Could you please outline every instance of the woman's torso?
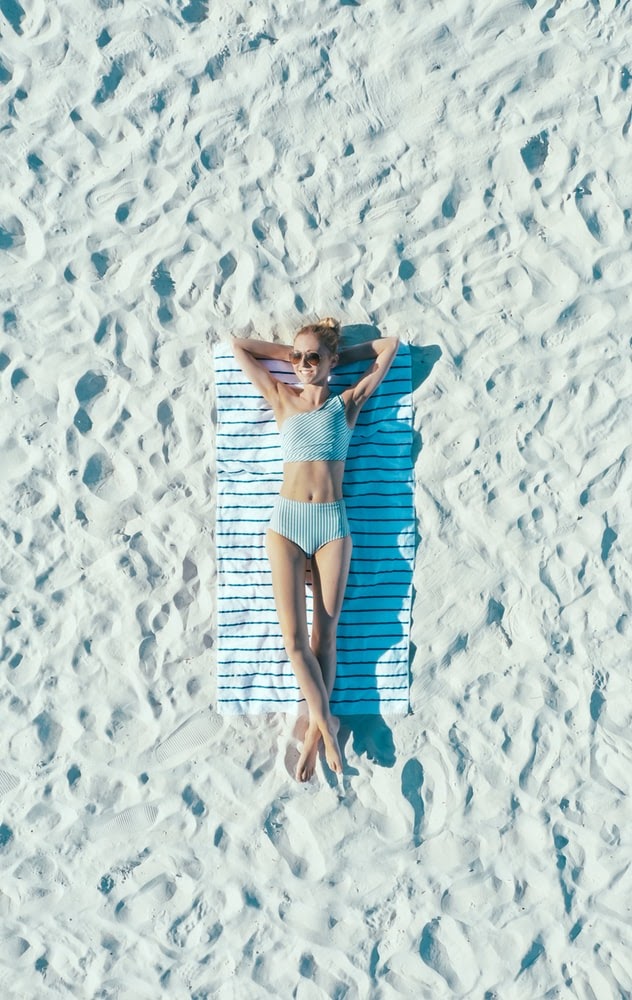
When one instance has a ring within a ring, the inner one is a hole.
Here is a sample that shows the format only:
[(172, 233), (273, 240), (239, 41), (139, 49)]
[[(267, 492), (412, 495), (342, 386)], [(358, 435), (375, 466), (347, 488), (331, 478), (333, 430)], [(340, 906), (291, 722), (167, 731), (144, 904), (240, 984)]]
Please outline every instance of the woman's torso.
[[(317, 407), (305, 406), (303, 394), (295, 391), (282, 397), (279, 406), (275, 411), (278, 426), (283, 432), (284, 451), (290, 455), (310, 453), (311, 446), (301, 447), (301, 437), (309, 437), (310, 430), (314, 427), (316, 439), (324, 428), (337, 436), (331, 448), (324, 448), (325, 452), (338, 456), (346, 453), (346, 447), (340, 445), (340, 437), (347, 443), (353, 428), (349, 421), (350, 402), (348, 393), (340, 394), (340, 402), (331, 395)], [(284, 460), (283, 481), (280, 492), (284, 498), (304, 502), (326, 503), (341, 499), (345, 462), (343, 457), (330, 458), (317, 458)], [(314, 449), (318, 453), (322, 453), (322, 445), (317, 442)], [(303, 414), (299, 419), (286, 426), (286, 421)]]

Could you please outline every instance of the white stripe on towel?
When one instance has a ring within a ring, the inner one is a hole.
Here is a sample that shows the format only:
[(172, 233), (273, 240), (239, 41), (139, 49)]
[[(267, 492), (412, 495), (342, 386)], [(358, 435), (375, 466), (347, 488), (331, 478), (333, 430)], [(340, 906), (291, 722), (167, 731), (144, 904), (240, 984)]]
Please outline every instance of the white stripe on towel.
[[(385, 380), (361, 410), (348, 453), (343, 489), (353, 540), (352, 563), (338, 630), (338, 671), (331, 702), (333, 711), (342, 714), (406, 714), (409, 702), (409, 629), (415, 537), (413, 491), (410, 351), (402, 344)], [(214, 351), (217, 404), (217, 469), (218, 481), (216, 538), (218, 565), (217, 621), (217, 708), (225, 714), (295, 711), (301, 694), (285, 653), (273, 601), (270, 572), (265, 550), (265, 531), (282, 478), (282, 461), (278, 432), (272, 411), (238, 366), (231, 350), (223, 345)], [(352, 384), (367, 367), (366, 362), (334, 369), (329, 386), (335, 393)], [(289, 363), (265, 362), (271, 372), (288, 383), (297, 381)], [(308, 619), (311, 624), (311, 591), (307, 589)]]

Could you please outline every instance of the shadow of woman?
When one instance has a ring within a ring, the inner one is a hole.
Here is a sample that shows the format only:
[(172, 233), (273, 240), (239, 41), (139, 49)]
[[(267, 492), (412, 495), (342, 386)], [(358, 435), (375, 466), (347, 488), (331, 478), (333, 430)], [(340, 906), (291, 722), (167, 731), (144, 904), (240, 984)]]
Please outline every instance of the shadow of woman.
[(395, 746), (392, 731), (382, 715), (340, 715), (341, 724), (340, 737), (341, 746), (345, 745), (349, 737), (351, 737), (353, 751), (358, 757), (366, 756), (368, 760), (382, 767), (389, 768), (393, 767), (396, 761)]
[[(380, 492), (380, 484), (369, 487), (365, 484), (361, 490), (363, 510), (375, 510), (374, 519), (366, 524), (356, 525), (354, 532), (354, 558), (366, 561), (370, 551), (374, 560), (373, 577), (385, 580), (387, 573), (393, 588), (393, 600), (390, 604), (390, 623), (387, 627), (368, 611), (365, 627), (369, 630), (371, 662), (375, 665), (388, 659), (389, 651), (394, 650), (406, 639), (408, 628), (403, 619), (408, 561), (400, 557), (399, 545), (408, 532), (414, 531), (414, 555), (422, 542), (414, 509), (414, 479), (407, 483), (401, 483), (393, 503), (384, 507), (387, 501)], [(341, 747), (351, 738), (354, 753), (367, 758), (382, 767), (392, 768), (397, 760), (392, 730), (382, 714), (349, 714), (346, 705), (338, 712), (341, 723)], [(413, 393), (427, 380), (442, 354), (437, 344), (424, 347), (409, 346), (411, 385)], [(422, 437), (413, 422), (410, 447), (413, 467), (423, 447)], [(375, 328), (363, 327), (352, 328), (356, 335), (353, 339), (361, 340), (380, 333)], [(409, 691), (416, 648), (409, 642), (408, 647), (407, 679)], [(410, 599), (414, 605), (416, 594), (411, 573)], [(340, 620), (344, 638), (351, 637), (352, 631), (345, 634), (344, 615)], [(386, 542), (388, 550), (380, 557), (380, 541)], [(358, 588), (358, 599), (364, 600), (369, 593)], [(353, 562), (349, 591), (353, 598)], [(348, 502), (352, 512), (354, 499), (351, 494)], [(353, 625), (351, 629), (358, 627), (356, 610)], [(377, 683), (377, 671), (373, 669), (373, 683)]]

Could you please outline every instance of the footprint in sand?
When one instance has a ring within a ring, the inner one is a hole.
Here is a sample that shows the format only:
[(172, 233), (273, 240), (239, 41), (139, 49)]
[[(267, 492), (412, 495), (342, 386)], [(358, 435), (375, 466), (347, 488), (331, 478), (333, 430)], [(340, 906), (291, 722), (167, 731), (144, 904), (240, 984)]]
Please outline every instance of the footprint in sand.
[(154, 823), (159, 812), (155, 805), (143, 803), (129, 807), (116, 814), (96, 817), (92, 822), (89, 829), (90, 840), (97, 840), (107, 838), (111, 841), (125, 840), (149, 829)]
[(595, 240), (603, 245), (610, 246), (618, 245), (624, 234), (625, 226), (625, 217), (618, 205), (617, 198), (614, 192), (610, 190), (606, 179), (598, 178), (595, 172), (589, 172), (580, 182), (575, 189), (575, 205), (589, 232)]
[(591, 478), (580, 495), (580, 505), (584, 507), (593, 501), (601, 502), (608, 501), (614, 496), (622, 480), (625, 482), (632, 457), (632, 448), (626, 447), (615, 461), (608, 465)]
[(171, 403), (168, 399), (164, 399), (158, 404), (156, 412), (157, 418), (162, 430), (163, 439), (162, 450), (161, 448), (163, 459), (167, 465), (170, 460), (170, 450), (171, 446), (177, 447), (181, 442), (180, 436), (175, 425), (173, 409)]
[(284, 253), (283, 237), (279, 226), (278, 215), (271, 207), (266, 207), (257, 219), (253, 221), (251, 226), (253, 234), (256, 239), (270, 256), (276, 260), (281, 261)]
[[(183, 560), (182, 567), (182, 578), (183, 586), (173, 594), (173, 603), (181, 617), (183, 625), (187, 629), (189, 615), (192, 611), (197, 620), (200, 621), (197, 598), (200, 590), (199, 572), (196, 564), (188, 554)], [(212, 645), (212, 640), (208, 638)]]
[(233, 254), (229, 250), (219, 261), (220, 274), (216, 281), (213, 295), (216, 300), (221, 296), (223, 287), (228, 280), (234, 273), (237, 267), (237, 262)]
[(15, 877), (29, 883), (50, 883), (55, 880), (57, 873), (57, 869), (53, 860), (42, 852), (38, 852), (32, 856), (22, 860), (14, 872)]
[(80, 405), (73, 419), (74, 426), (84, 435), (91, 430), (93, 423), (89, 414), (90, 404), (103, 393), (107, 385), (107, 379), (103, 374), (92, 370), (87, 370), (75, 384), (75, 395)]
[(307, 230), (315, 227), (315, 220), (307, 213), (297, 210), (290, 210), (280, 217), (278, 225), (283, 238), (285, 252), (282, 261), (285, 270), (289, 278), (297, 278), (308, 274), (316, 265), (316, 255), (312, 245), (312, 241)]
[[(20, 959), (23, 954), (31, 947), (31, 944), (23, 937), (18, 934), (5, 934), (0, 939), (0, 946), (2, 950), (3, 957), (5, 961), (14, 962)], [(11, 996), (9, 989), (9, 974), (7, 970), (6, 977), (0, 978), (0, 984), (7, 985), (7, 990), (2, 994), (7, 997)]]
[(547, 783), (559, 759), (560, 745), (561, 740), (559, 734), (543, 712), (536, 719), (532, 730), (531, 737), (533, 745), (531, 756), (520, 772), (519, 779), (520, 788), (534, 795), (538, 795), (543, 786)]
[(0, 770), (0, 798), (18, 786), (19, 780), (13, 775), (3, 770)]
[(16, 251), (24, 248), (26, 240), (25, 228), (21, 220), (18, 216), (13, 215), (6, 216), (0, 220), (0, 249), (14, 253)]
[(291, 778), (296, 779), (296, 770), (300, 756), (301, 751), (299, 746), (293, 741), (290, 741), (287, 746), (284, 757), (284, 766), (287, 773)]
[[(99, 447), (86, 462), (82, 476), (82, 483), (96, 496), (103, 500), (119, 503), (133, 494), (138, 484), (138, 477), (137, 472), (131, 460), (124, 455), (116, 454), (114, 463), (106, 450)], [(87, 427), (85, 413), (81, 407), (78, 418), (83, 428)]]
[(407, 761), (402, 770), (401, 781), (401, 787), (404, 798), (409, 802), (413, 809), (413, 828), (412, 832), (414, 846), (418, 847), (422, 843), (421, 830), (425, 810), (421, 791), (424, 780), (424, 772), (421, 763), (414, 758)]
[(256, 295), (257, 275), (256, 258), (247, 248), (242, 247), (238, 255), (230, 251), (221, 257), (218, 263), (220, 274), (216, 277), (213, 292), (213, 304), (217, 313), (226, 316), (231, 314), (242, 302), (245, 295), (252, 294)]
[(306, 861), (292, 850), (285, 827), (285, 817), (282, 808), (273, 804), (264, 822), (264, 831), (278, 852), (284, 859), (295, 877), (302, 878), (306, 875), (307, 867)]
[(447, 818), (454, 805), (454, 796), (451, 789), (453, 780), (453, 776), (447, 762), (433, 746), (427, 746), (424, 751), (424, 836), (426, 840), (431, 837), (435, 837), (445, 829)]
[(272, 804), (264, 821), (264, 831), (279, 854), (286, 862), (294, 877), (316, 882), (325, 876), (326, 868), (320, 844), (303, 814), (302, 796), (290, 804), (290, 809), (286, 812), (281, 805)]
[(169, 736), (157, 746), (154, 752), (155, 761), (160, 764), (175, 763), (178, 758), (183, 759), (191, 755), (193, 751), (216, 738), (223, 729), (224, 722), (221, 716), (211, 709), (206, 709), (197, 713), (183, 723)]
[(167, 935), (170, 942), (178, 948), (193, 947), (203, 943), (208, 944), (210, 938), (219, 936), (216, 929), (217, 924), (209, 931), (207, 918), (210, 914), (209, 906), (200, 895), (194, 899), (189, 910), (174, 920), (168, 930)]
[(603, 693), (606, 687), (609, 676), (607, 671), (596, 669), (593, 673), (593, 677), (594, 685), (590, 701), (590, 714), (593, 721), (597, 722), (601, 714), (606, 699)]
[(447, 915), (435, 918), (425, 925), (422, 934), (419, 949), (421, 960), (443, 978), (453, 995), (462, 995), (472, 989), (477, 978), (478, 964), (474, 953), (456, 921)]
[(500, 907), (510, 905), (513, 898), (514, 888), (512, 881), (504, 881), (491, 875), (477, 871), (474, 875), (458, 878), (452, 881), (441, 897), (441, 911), (455, 920), (459, 926), (476, 926), (488, 918), (489, 914)]
[(177, 892), (177, 886), (176, 881), (165, 874), (159, 874), (144, 883), (135, 891), (123, 898), (126, 921), (133, 923), (139, 933), (143, 933), (146, 929), (151, 928), (155, 929), (159, 918), (164, 919), (168, 905)]

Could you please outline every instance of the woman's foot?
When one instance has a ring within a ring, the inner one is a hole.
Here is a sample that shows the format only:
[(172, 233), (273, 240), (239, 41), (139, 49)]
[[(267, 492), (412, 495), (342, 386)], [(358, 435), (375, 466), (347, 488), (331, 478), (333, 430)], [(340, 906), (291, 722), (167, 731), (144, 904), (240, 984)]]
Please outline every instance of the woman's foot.
[(338, 743), (337, 736), (340, 726), (339, 719), (335, 716), (330, 716), (330, 720), (324, 722), (320, 729), (320, 733), (323, 739), (327, 764), (334, 773), (341, 774), (343, 769), (340, 748)]
[(323, 739), (327, 764), (333, 772), (338, 774), (342, 773), (342, 761), (337, 736), (340, 725), (337, 717), (331, 716), (328, 722), (324, 721), (319, 725), (311, 721), (305, 735), (303, 746), (296, 769), (296, 777), (299, 782), (309, 781), (314, 773), (321, 738)]
[(321, 732), (316, 724), (310, 723), (305, 734), (303, 746), (296, 768), (296, 779), (300, 782), (306, 782), (310, 780), (314, 774), (316, 761), (318, 753), (318, 748), (321, 738)]

